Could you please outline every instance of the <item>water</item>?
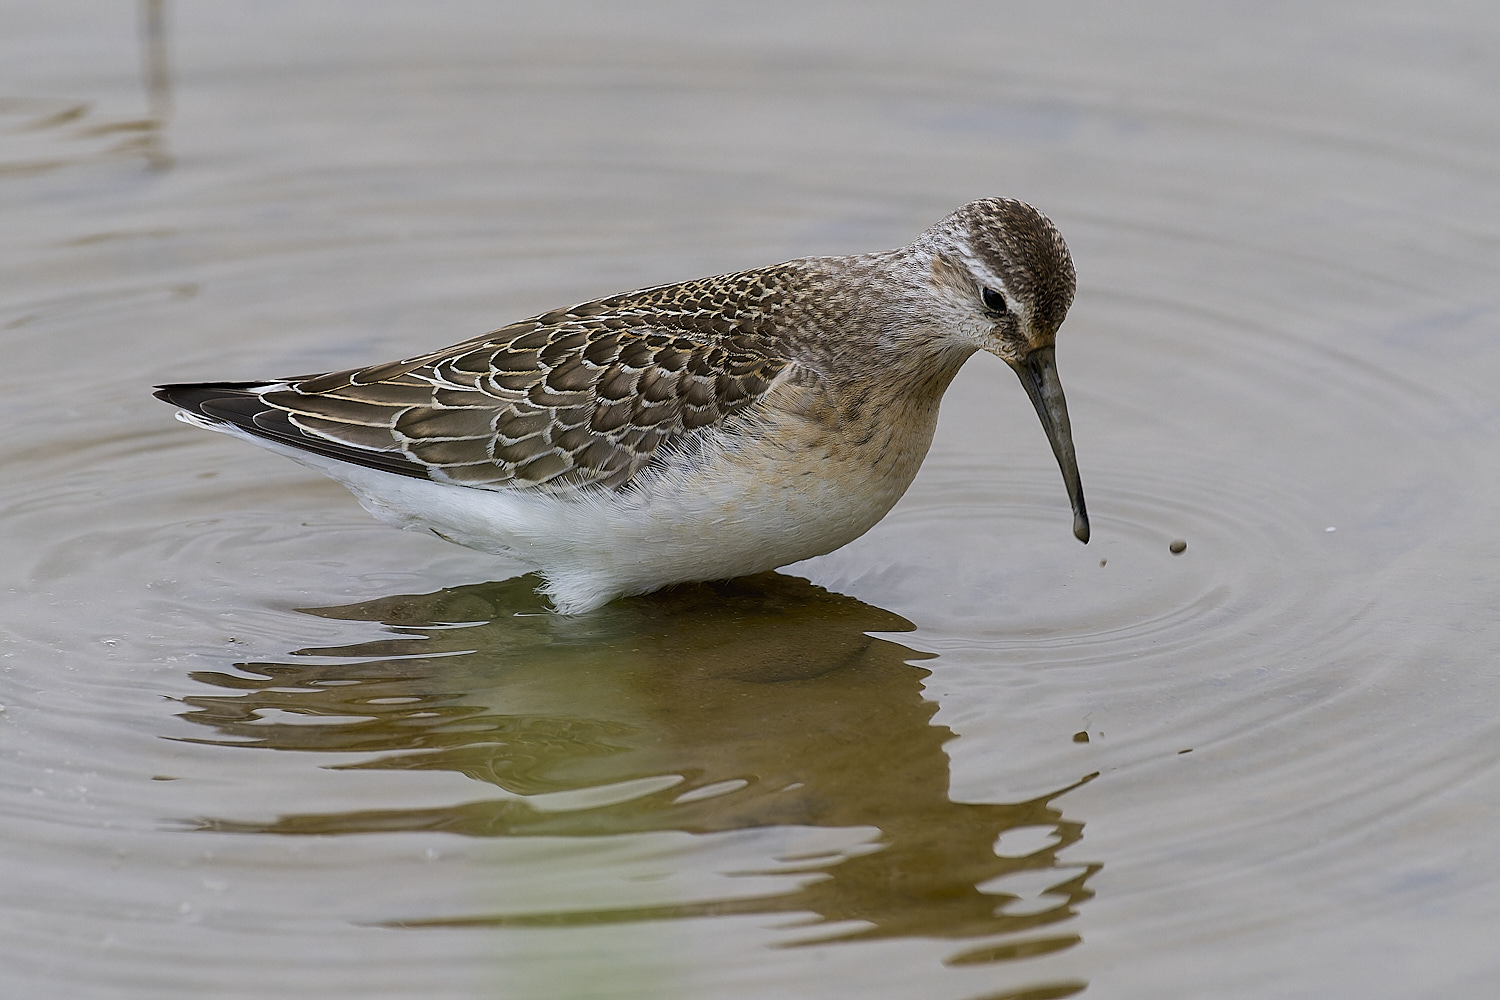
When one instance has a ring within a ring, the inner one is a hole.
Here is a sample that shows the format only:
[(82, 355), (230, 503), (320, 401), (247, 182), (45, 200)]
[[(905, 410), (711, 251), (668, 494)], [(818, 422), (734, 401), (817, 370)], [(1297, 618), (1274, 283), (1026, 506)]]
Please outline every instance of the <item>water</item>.
[[(651, 5), (93, 4), (0, 5), (0, 330), (0, 536), (4, 544), (0, 663), (0, 980), (7, 995), (74, 997), (906, 998), (1487, 996), (1500, 969), (1499, 724), (1499, 357), (1500, 16), (1483, 5), (1316, 4), (1255, 11), (1204, 5)], [(934, 450), (907, 499), (863, 540), (777, 575), (622, 602), (580, 621), (549, 617), (512, 566), (373, 523), (341, 489), (274, 456), (178, 425), (146, 389), (155, 382), (273, 375), (354, 366), (452, 342), (546, 308), (628, 288), (802, 256), (898, 246), (955, 206), (985, 194), (1026, 197), (1056, 220), (1075, 251), (1081, 290), (1058, 345), (1095, 537), (1077, 545), (1053, 459), (1019, 386), (998, 361), (976, 357), (950, 391)], [(155, 49), (137, 15), (165, 13)]]

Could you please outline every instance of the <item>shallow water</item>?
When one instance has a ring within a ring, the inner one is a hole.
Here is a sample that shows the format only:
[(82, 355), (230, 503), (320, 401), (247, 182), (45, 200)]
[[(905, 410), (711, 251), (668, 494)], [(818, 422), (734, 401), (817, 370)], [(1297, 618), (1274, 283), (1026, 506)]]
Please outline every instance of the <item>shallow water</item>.
[[(0, 3), (0, 422), (0, 636), (0, 984), (8, 997), (906, 997), (1486, 997), (1500, 971), (1499, 561), (1500, 381), (1500, 15), (1484, 5), (1308, 4), (1250, 11), (1209, 5), (757, 5), (755, 13), (674, 5), (181, 4), (169, 9), (155, 62), (126, 4)], [(906, 500), (864, 539), (779, 574), (622, 602), (580, 620), (551, 617), (511, 566), (373, 523), (342, 490), (275, 456), (174, 423), (150, 384), (331, 369), (401, 356), (607, 292), (802, 256), (898, 246), (958, 204), (986, 194), (1026, 197), (1056, 220), (1075, 252), (1081, 290), (1058, 347), (1095, 537), (1079, 547), (1048, 446), (1013, 375), (977, 357), (950, 390), (934, 450)]]

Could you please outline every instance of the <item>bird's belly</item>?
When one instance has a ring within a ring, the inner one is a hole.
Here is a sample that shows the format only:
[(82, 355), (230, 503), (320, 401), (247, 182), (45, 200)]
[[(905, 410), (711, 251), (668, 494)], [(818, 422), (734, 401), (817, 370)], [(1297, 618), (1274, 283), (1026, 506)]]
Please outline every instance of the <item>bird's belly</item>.
[(893, 419), (857, 440), (810, 420), (788, 420), (767, 431), (713, 444), (690, 456), (676, 456), (621, 490), (586, 489), (563, 495), (532, 489), (487, 490), (456, 486), (374, 470), (253, 439), (343, 483), (375, 517), (401, 528), (427, 530), (466, 547), (514, 557), (547, 577), (544, 589), (565, 614), (590, 610), (618, 596), (648, 592), (673, 583), (727, 578), (763, 571), (831, 551), (864, 533), (887, 513), (911, 483), (930, 443), (936, 412), (930, 420)]
[(921, 460), (881, 470), (820, 454), (818, 461), (795, 464), (763, 453), (728, 456), (705, 466), (667, 470), (626, 491), (591, 492), (568, 498), (549, 497), (534, 492), (449, 490), (445, 513), (427, 505), (419, 521), (445, 537), (472, 547), (513, 554), (542, 570), (549, 580), (549, 590), (563, 610), (574, 610), (597, 591), (610, 597), (653, 590), (674, 582), (727, 578), (766, 570), (830, 551), (865, 533), (903, 494)]

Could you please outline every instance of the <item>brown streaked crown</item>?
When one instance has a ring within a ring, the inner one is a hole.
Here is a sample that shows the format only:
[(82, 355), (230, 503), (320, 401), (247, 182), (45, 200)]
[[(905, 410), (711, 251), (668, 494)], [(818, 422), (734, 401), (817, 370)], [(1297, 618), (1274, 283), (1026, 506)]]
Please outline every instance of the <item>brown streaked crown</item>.
[(967, 236), (968, 249), (1002, 279), (1012, 294), (1031, 304), (1033, 324), (1052, 333), (1060, 326), (1072, 302), (1077, 282), (1073, 261), (1061, 234), (1050, 220), (1028, 204), (1014, 199), (982, 199), (961, 207), (934, 229)]

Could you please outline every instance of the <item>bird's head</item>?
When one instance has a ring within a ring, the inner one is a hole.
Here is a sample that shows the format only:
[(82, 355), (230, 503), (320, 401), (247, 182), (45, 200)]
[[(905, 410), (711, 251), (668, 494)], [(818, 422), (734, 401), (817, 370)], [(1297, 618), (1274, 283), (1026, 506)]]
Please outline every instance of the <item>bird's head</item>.
[(1089, 524), (1075, 456), (1067, 408), (1055, 363), (1055, 338), (1073, 300), (1077, 280), (1071, 256), (1059, 231), (1046, 217), (1026, 203), (1010, 199), (982, 199), (956, 210), (927, 232), (917, 244), (929, 250), (932, 290), (943, 304), (943, 320), (949, 335), (976, 349), (987, 350), (1002, 359), (1017, 373), (1039, 416), (1060, 467), (1074, 512), (1074, 533), (1084, 543), (1089, 539)]

